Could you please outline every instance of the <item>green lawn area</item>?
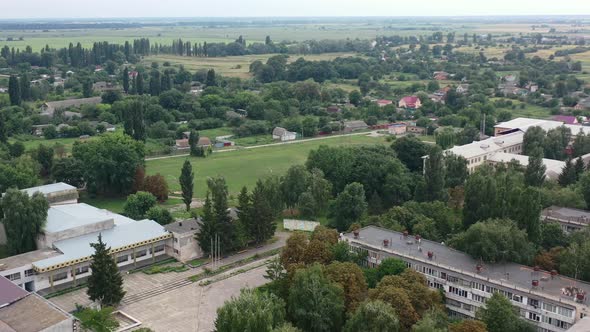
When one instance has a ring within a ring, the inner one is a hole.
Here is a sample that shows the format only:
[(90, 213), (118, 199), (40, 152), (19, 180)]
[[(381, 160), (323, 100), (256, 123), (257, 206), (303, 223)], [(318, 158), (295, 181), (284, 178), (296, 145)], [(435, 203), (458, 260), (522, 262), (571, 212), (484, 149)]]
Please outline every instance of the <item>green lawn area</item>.
[[(118, 213), (122, 213), (126, 199), (125, 197), (98, 197), (92, 198), (88, 196), (83, 193), (80, 197), (79, 201), (93, 206), (99, 208), (108, 210), (114, 212)], [(166, 207), (171, 207), (175, 205), (183, 204), (181, 199), (171, 198), (164, 202), (159, 204), (159, 206)]]
[(63, 145), (65, 153), (69, 153), (70, 152), (74, 143), (81, 140), (78, 138), (66, 138), (46, 139), (26, 136), (28, 137), (25, 139), (17, 138), (19, 139), (11, 139), (10, 142), (12, 143), (17, 140), (22, 142), (24, 144), (26, 151), (30, 151), (35, 149), (41, 144), (52, 147), (56, 145)]
[[(321, 145), (336, 146), (343, 146), (373, 144), (386, 144), (384, 137), (375, 137), (361, 136), (336, 137), (328, 139), (276, 146), (215, 153), (207, 158), (190, 158), (195, 174), (195, 197), (204, 198), (206, 190), (206, 178), (221, 175), (225, 177), (228, 185), (230, 194), (235, 197), (243, 186), (253, 187), (258, 179), (270, 175), (282, 175), (291, 165), (302, 164), (306, 161), (309, 151), (316, 149)], [(173, 158), (147, 161), (146, 166), (147, 174), (161, 173), (166, 179), (172, 191), (179, 191), (178, 177), (185, 157), (177, 157)]]
[(523, 117), (533, 118), (546, 119), (551, 117), (551, 109), (536, 105), (526, 104), (526, 107), (522, 110), (520, 105), (523, 104), (521, 101), (515, 100), (511, 100), (514, 105), (516, 105), (515, 110), (510, 107), (506, 108), (500, 108), (496, 109), (496, 113), (504, 110), (508, 111), (512, 114), (512, 118)]

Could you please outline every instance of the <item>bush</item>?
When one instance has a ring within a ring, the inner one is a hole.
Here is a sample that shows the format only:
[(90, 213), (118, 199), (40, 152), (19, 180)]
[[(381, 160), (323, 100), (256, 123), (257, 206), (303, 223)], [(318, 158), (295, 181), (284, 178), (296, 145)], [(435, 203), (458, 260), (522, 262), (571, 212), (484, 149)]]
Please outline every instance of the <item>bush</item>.
[(166, 209), (161, 207), (155, 206), (148, 210), (146, 214), (146, 218), (155, 221), (161, 225), (165, 225), (170, 223), (174, 221), (174, 218), (170, 212)]
[(135, 194), (129, 195), (126, 202), (124, 206), (124, 214), (128, 217), (137, 220), (144, 219), (147, 213), (152, 207), (156, 206), (156, 197), (150, 193), (140, 191)]
[(145, 177), (143, 184), (143, 190), (150, 193), (155, 196), (158, 201), (162, 202), (168, 200), (168, 186), (165, 177), (158, 173), (157, 174)]

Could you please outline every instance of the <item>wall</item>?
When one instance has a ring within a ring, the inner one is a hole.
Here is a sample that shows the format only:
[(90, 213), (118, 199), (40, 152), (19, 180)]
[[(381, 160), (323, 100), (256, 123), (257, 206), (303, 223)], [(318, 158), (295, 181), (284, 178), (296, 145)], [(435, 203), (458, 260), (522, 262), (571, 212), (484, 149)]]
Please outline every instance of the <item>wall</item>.
[(37, 246), (39, 249), (46, 248), (51, 248), (55, 242), (67, 239), (76, 237), (87, 234), (99, 232), (108, 229), (114, 228), (114, 219), (108, 219), (103, 221), (95, 223), (72, 228), (68, 229), (58, 232), (53, 233), (49, 232), (45, 232), (44, 235), (40, 235), (37, 240)]

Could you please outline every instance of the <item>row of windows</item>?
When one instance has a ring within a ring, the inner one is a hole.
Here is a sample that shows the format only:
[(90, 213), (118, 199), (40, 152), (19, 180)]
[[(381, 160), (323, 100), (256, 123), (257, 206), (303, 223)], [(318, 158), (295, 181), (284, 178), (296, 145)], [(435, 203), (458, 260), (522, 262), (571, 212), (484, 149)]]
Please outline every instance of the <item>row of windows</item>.
[(571, 309), (548, 303), (543, 303), (543, 310), (545, 310), (565, 317), (572, 318), (574, 315), (574, 311)]
[[(12, 281), (20, 280), (21, 279), (21, 275), (20, 271), (9, 275), (5, 275), (4, 277)], [(35, 274), (34, 270), (30, 269), (24, 271), (25, 277), (29, 277), (34, 275)]]
[(560, 328), (563, 329), (569, 329), (571, 326), (572, 325), (568, 323), (557, 319), (545, 316), (543, 316), (543, 322)]

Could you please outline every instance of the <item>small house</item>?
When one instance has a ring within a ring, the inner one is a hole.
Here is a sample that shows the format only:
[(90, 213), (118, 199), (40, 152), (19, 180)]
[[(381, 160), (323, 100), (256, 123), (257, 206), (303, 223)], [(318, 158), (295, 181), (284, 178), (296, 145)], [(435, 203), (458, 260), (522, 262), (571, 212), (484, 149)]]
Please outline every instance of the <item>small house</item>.
[(407, 129), (407, 125), (404, 123), (393, 123), (388, 126), (388, 130), (389, 134), (394, 135), (402, 135), (406, 133)]
[(377, 100), (376, 102), (379, 107), (385, 107), (385, 106), (393, 104), (393, 102), (392, 100), (380, 99), (381, 100)]
[(348, 121), (344, 122), (343, 131), (346, 132), (352, 132), (361, 130), (365, 130), (369, 128), (367, 124), (363, 121), (358, 120), (356, 121)]
[(409, 133), (420, 135), (425, 135), (426, 133), (426, 128), (420, 127), (414, 125), (410, 125), (406, 127), (406, 131)]
[(456, 88), (456, 92), (460, 94), (464, 94), (468, 92), (469, 90), (469, 84), (461, 84)]
[(212, 142), (210, 138), (208, 137), (199, 137), (197, 144), (198, 147), (208, 147), (212, 146)]
[(204, 253), (200, 247), (196, 235), (200, 232), (201, 224), (199, 219), (189, 219), (174, 222), (164, 226), (165, 230), (172, 235), (172, 245), (167, 247), (167, 254), (182, 262), (187, 262), (193, 259), (199, 258), (204, 256)]
[(400, 108), (413, 109), (418, 109), (422, 106), (421, 103), (420, 99), (416, 96), (405, 96), (407, 97), (403, 97), (399, 102), (398, 105)]
[(295, 140), (297, 136), (296, 132), (291, 132), (281, 127), (275, 127), (273, 130), (272, 135), (274, 140), (286, 141)]
[(331, 105), (326, 108), (327, 113), (333, 114), (337, 114), (342, 112), (342, 110), (339, 106), (335, 105)]

